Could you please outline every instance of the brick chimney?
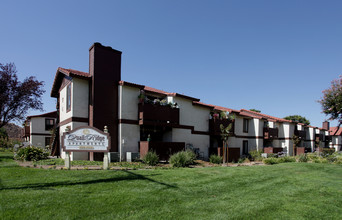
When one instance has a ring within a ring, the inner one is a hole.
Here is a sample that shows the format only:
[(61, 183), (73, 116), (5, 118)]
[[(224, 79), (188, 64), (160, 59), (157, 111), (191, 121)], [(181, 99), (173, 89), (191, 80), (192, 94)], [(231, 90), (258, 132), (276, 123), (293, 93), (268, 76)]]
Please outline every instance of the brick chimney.
[(108, 131), (111, 137), (111, 152), (117, 152), (118, 150), (118, 99), (118, 83), (121, 79), (121, 56), (122, 52), (115, 50), (110, 47), (103, 46), (99, 43), (94, 43), (89, 50), (89, 72), (92, 76), (90, 88), (89, 113), (89, 125), (97, 128), (103, 130), (104, 126), (108, 126)]
[(330, 128), (330, 123), (328, 121), (324, 121), (322, 124), (322, 128), (326, 130), (329, 130)]

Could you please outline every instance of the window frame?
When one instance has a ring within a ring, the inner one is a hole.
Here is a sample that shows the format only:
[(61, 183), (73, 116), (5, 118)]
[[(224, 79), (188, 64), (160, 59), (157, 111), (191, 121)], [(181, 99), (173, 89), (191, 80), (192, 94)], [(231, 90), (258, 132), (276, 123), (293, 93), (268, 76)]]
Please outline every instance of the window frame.
[(72, 93), (71, 88), (71, 83), (69, 83), (66, 87), (66, 112), (69, 112), (71, 109), (71, 98), (72, 94), (70, 93)]
[(244, 133), (248, 133), (249, 131), (249, 119), (245, 118), (243, 120), (243, 131)]
[[(45, 130), (48, 131), (54, 128), (55, 124), (55, 120), (50, 118), (45, 118)], [(52, 122), (50, 121), (54, 122), (52, 124), (47, 122)]]

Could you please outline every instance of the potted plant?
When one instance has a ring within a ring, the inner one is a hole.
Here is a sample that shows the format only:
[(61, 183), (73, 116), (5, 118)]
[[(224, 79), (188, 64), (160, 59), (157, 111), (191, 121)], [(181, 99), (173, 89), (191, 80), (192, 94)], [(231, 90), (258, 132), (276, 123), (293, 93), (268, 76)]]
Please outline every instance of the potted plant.
[(145, 94), (144, 90), (140, 90), (140, 93), (138, 97), (139, 101), (139, 103), (144, 103), (145, 98)]

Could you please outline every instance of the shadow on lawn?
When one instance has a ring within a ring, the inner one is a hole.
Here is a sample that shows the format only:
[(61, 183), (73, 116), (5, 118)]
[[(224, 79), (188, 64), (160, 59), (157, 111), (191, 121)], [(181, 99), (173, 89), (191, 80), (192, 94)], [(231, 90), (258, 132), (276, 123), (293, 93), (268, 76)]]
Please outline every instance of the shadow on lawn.
[[(0, 187), (0, 191), (3, 190), (24, 189), (49, 190), (53, 189), (51, 187), (63, 186), (84, 185), (102, 183), (116, 182), (120, 181), (131, 180), (144, 180), (152, 182), (158, 184), (162, 185), (168, 188), (177, 188), (177, 186), (172, 185), (158, 181), (155, 180), (150, 178), (145, 175), (142, 175), (138, 174), (125, 170), (122, 171), (130, 175), (127, 176), (115, 177), (103, 179), (98, 179), (85, 181), (67, 182), (59, 182), (43, 183), (27, 184), (22, 186), (12, 187), (6, 187), (2, 188), (1, 184)], [(155, 176), (158, 174), (151, 174), (153, 175), (148, 175), (151, 176)], [(117, 171), (115, 172), (119, 172), (121, 171)]]
[(1, 155), (0, 158), (0, 162), (8, 160), (13, 160), (13, 156)]

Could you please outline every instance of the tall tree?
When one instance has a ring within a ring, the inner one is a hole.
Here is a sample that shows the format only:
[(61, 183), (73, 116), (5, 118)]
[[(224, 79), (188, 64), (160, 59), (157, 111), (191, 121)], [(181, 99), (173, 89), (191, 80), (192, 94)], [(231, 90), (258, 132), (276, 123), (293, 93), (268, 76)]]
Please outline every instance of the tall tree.
[[(332, 81), (331, 84), (330, 88), (327, 89), (323, 91), (322, 90), (323, 96), (320, 100), (317, 101), (321, 104), (323, 112), (323, 113), (329, 116), (329, 120), (338, 120), (338, 129), (341, 125), (342, 121), (342, 76), (339, 76), (339, 78)], [(336, 133), (338, 130), (337, 128)]]
[(248, 109), (251, 111), (258, 112), (256, 113), (261, 113), (261, 111), (256, 109)]
[(295, 122), (302, 123), (308, 125), (310, 124), (310, 121), (304, 117), (299, 115), (292, 115), (284, 117), (284, 119), (289, 120), (291, 120)]
[(40, 110), (44, 110), (42, 109), (43, 103), (42, 105), (41, 97), (45, 91), (42, 87), (43, 87), (43, 81), (38, 81), (35, 77), (31, 76), (26, 78), (22, 82), (18, 80), (16, 68), (14, 63), (2, 64), (0, 62), (0, 128), (1, 128), (11, 121), (19, 121), (24, 120), (29, 109)]

